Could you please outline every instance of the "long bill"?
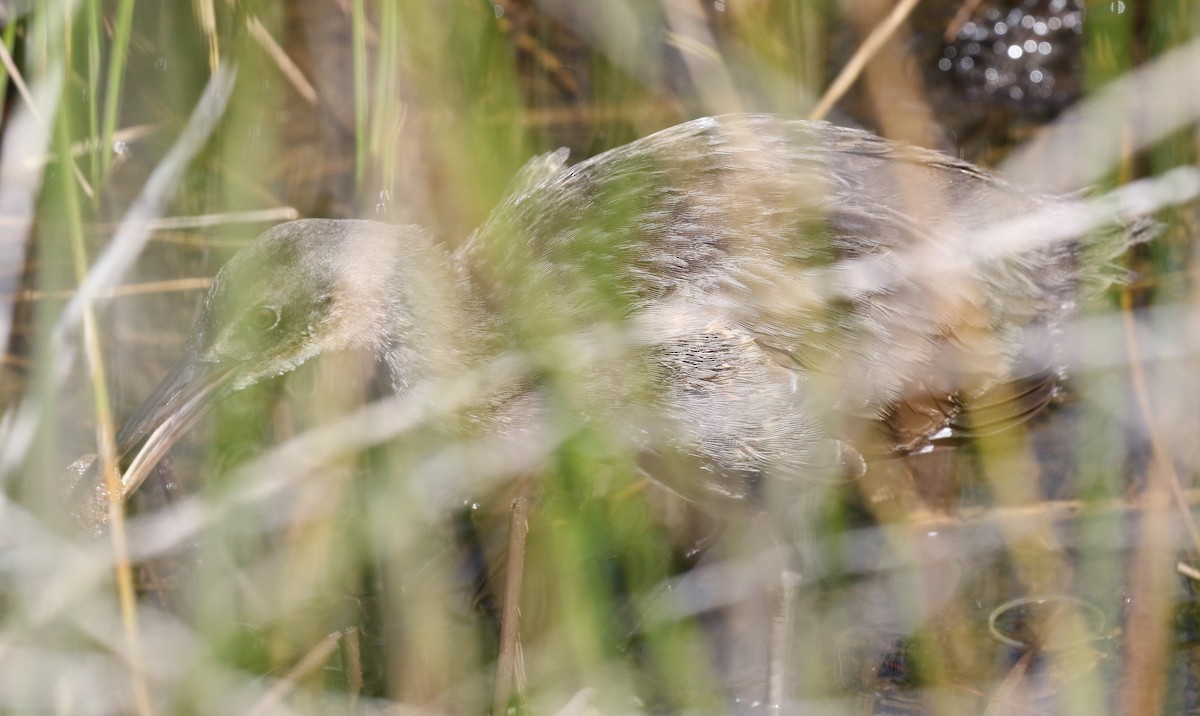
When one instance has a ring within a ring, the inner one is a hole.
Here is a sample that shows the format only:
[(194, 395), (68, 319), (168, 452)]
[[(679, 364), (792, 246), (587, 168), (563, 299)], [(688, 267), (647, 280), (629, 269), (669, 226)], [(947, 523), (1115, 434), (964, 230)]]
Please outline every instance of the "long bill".
[(235, 366), (201, 361), (185, 354), (123, 426), (117, 437), (117, 453), (122, 463), (131, 453), (133, 457), (121, 477), (121, 501), (128, 500), (172, 446), (205, 414), (230, 381)]

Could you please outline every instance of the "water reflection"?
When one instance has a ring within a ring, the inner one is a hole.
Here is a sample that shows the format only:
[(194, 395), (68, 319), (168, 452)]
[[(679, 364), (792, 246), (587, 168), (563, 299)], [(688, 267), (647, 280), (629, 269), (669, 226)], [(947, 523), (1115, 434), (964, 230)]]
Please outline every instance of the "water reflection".
[(961, 85), (968, 99), (1006, 104), (1020, 104), (1039, 111), (1058, 110), (1077, 94), (1080, 40), (1083, 29), (1083, 9), (1081, 0), (1039, 0), (1035, 2), (1014, 3), (984, 2), (962, 26), (945, 46), (936, 66)]
[(1105, 615), (1100, 608), (1088, 602), (1069, 595), (1048, 595), (1014, 599), (996, 608), (989, 618), (989, 631), (996, 640), (1013, 647), (1053, 650), (1066, 648), (1100, 638), (1106, 625)]

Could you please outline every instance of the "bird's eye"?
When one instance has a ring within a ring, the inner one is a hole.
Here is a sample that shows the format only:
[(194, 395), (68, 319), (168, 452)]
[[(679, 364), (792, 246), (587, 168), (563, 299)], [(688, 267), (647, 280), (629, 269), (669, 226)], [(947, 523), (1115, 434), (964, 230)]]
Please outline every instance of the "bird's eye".
[(262, 306), (254, 310), (248, 317), (248, 323), (251, 328), (257, 332), (264, 333), (272, 330), (278, 326), (280, 319), (280, 315), (276, 308), (266, 306)]

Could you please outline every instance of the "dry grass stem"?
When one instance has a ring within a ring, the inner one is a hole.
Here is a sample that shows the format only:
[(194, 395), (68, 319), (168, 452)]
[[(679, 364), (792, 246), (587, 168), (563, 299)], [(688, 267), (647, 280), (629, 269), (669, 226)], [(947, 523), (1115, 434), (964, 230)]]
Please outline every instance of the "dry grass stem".
[(505, 587), (501, 617), (501, 628), (492, 707), (492, 716), (501, 716), (507, 713), (516, 665), (519, 658), (520, 640), (519, 628), (520, 616), (519, 610), (521, 587), (524, 576), (525, 544), (528, 531), (527, 500), (523, 497), (517, 497), (512, 503), (510, 515), (508, 548), (505, 575)]
[[(50, 134), (50, 129), (41, 113), (28, 88), (7, 47), (0, 41), (0, 62), (4, 65), (9, 77), (18, 91), (31, 115), (46, 133)], [(92, 198), (96, 195), (93, 189), (71, 157), (65, 159), (70, 162), (75, 179), (86, 196)]]
[(275, 40), (267, 29), (257, 17), (249, 16), (246, 21), (249, 32), (273, 60), (284, 76), (309, 105), (317, 105), (318, 97), (316, 90), (288, 54)]
[(358, 628), (351, 628), (346, 630), (342, 645), (346, 666), (348, 694), (348, 710), (353, 714), (364, 687), (364, 681), (362, 655), (362, 647)]
[(214, 0), (193, 0), (193, 7), (199, 24), (208, 44), (208, 57), (210, 74), (216, 72), (220, 62), (219, 38), (218, 34), (214, 4)]
[[(92, 294), (94, 299), (108, 299), (155, 293), (180, 292), (187, 291), (206, 290), (212, 285), (212, 279), (208, 277), (176, 279), (129, 284), (96, 291)], [(37, 301), (51, 299), (72, 298), (77, 292), (73, 290), (45, 291), (31, 289), (7, 296), (0, 296), (0, 301)]]
[(296, 664), (277, 680), (248, 713), (249, 716), (259, 716), (270, 713), (278, 707), (283, 701), (299, 684), (304, 679), (321, 669), (336, 651), (346, 633), (340, 631), (330, 633), (310, 649)]
[(920, 0), (900, 0), (888, 15), (869, 35), (835, 78), (816, 105), (809, 113), (809, 119), (824, 119), (830, 111), (851, 87), (871, 60), (900, 27), (915, 7), (919, 4)]
[(982, 0), (964, 0), (954, 16), (948, 24), (943, 37), (944, 42), (949, 43), (953, 41), (958, 35), (962, 28), (970, 18), (975, 9), (981, 4)]

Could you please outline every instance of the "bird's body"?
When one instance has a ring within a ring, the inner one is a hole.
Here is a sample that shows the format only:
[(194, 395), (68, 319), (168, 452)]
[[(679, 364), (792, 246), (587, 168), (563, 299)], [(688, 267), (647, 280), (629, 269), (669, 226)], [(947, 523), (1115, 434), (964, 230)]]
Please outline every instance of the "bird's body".
[[(634, 439), (648, 455), (665, 449), (694, 459), (700, 471), (673, 486), (687, 495), (744, 498), (762, 481), (805, 481), (860, 470), (860, 454), (917, 449), (960, 423), (960, 406), (1013, 381), (1055, 372), (1057, 364), (1034, 337), (1068, 314), (1078, 282), (1099, 272), (1083, 265), (1076, 241), (1006, 253), (978, 243), (987, 230), (1046, 203), (964, 162), (832, 125), (766, 116), (734, 116), (688, 122), (566, 168), (564, 151), (536, 158), (521, 171), (504, 201), (456, 254), (450, 255), (418, 227), (393, 227), (368, 222), (309, 220), (276, 226), (243, 250), (218, 275), (180, 365), (131, 420), (119, 437), (121, 451), (159, 454), (189, 423), (203, 399), (288, 370), (318, 353), (354, 346), (370, 348), (387, 367), (389, 388), (397, 393), (485, 362), (502, 349), (534, 350), (535, 335), (577, 338), (592, 405), (639, 403), (657, 428)], [(499, 433), (538, 411), (535, 370), (521, 385), (488, 397)], [(604, 336), (620, 338), (593, 361), (586, 345), (607, 345)], [(145, 473), (154, 458), (138, 459), (131, 471)]]

